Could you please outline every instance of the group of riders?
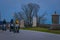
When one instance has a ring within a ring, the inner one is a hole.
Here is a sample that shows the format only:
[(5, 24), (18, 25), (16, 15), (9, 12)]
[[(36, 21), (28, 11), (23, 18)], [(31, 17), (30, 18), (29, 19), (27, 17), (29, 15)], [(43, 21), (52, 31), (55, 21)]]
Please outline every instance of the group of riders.
[[(11, 21), (9, 23), (10, 24), (9, 29), (10, 32), (19, 33), (19, 31), (20, 27), (18, 22), (15, 22), (15, 24), (12, 18)], [(7, 23), (5, 20), (2, 22), (4, 24), (0, 26), (0, 29), (4, 31), (6, 31), (8, 29), (6, 25)]]

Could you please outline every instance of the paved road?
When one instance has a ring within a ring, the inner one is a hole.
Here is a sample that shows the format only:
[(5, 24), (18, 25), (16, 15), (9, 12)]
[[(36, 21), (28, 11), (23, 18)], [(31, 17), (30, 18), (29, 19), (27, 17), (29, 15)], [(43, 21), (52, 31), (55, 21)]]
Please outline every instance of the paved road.
[(20, 33), (16, 33), (10, 32), (8, 30), (5, 32), (4, 32), (0, 30), (0, 40), (60, 40), (60, 34), (54, 34), (42, 32), (32, 31), (24, 30), (20, 30)]

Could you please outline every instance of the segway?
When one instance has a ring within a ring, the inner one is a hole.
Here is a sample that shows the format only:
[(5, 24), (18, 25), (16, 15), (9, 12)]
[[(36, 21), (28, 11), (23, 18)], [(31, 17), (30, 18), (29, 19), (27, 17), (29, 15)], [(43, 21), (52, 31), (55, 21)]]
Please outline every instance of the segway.
[(14, 30), (14, 25), (12, 24), (10, 24), (10, 32)]
[(19, 26), (20, 25), (16, 24), (14, 29), (14, 33), (19, 33)]

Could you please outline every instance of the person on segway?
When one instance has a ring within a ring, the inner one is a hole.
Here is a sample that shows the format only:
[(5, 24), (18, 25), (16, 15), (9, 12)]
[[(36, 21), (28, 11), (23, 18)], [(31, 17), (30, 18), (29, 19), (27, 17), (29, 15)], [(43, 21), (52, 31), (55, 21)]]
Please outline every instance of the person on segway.
[(4, 18), (3, 23), (2, 30), (5, 31), (6, 31), (6, 20)]
[(20, 22), (16, 21), (15, 28), (15, 32), (19, 33), (19, 23)]
[(0, 30), (2, 30), (3, 21), (0, 21)]
[(13, 19), (11, 19), (10, 24), (10, 32), (14, 30), (14, 24)]

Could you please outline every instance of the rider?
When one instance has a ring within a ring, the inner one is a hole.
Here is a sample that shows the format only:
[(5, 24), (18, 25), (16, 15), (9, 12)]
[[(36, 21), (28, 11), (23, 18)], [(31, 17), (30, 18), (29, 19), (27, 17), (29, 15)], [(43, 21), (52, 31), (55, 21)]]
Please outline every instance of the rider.
[(20, 21), (16, 20), (15, 28), (15, 32), (18, 32), (19, 34), (19, 22)]
[(6, 31), (6, 20), (4, 19), (3, 21), (3, 25), (2, 30)]
[(14, 24), (13, 19), (11, 19), (10, 24), (10, 31), (13, 31), (14, 29)]

